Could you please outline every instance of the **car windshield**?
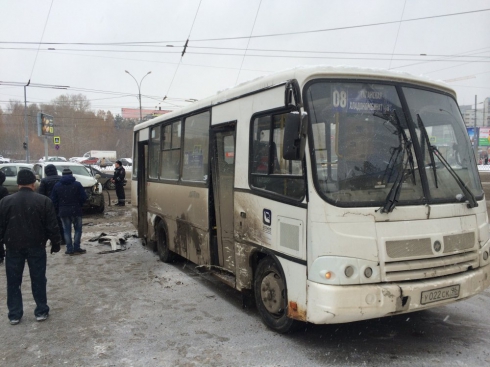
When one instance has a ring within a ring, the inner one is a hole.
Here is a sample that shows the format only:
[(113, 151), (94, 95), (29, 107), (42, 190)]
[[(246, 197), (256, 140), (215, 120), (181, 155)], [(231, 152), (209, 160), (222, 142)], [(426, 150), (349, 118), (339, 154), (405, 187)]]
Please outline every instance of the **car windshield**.
[(72, 165), (66, 164), (68, 165), (56, 165), (56, 169), (57, 169), (59, 175), (62, 175), (62, 171), (65, 169), (70, 169), (74, 175), (91, 176), (90, 172), (87, 170), (85, 166)]
[[(436, 145), (475, 196), (482, 196), (482, 191), (478, 179), (475, 162), (472, 158), (470, 143), (456, 103), (451, 97), (436, 92), (406, 87), (397, 89), (394, 85), (356, 82), (316, 81), (309, 84), (306, 90), (307, 110), (311, 126), (311, 147), (313, 162), (313, 172), (317, 189), (325, 199), (339, 206), (378, 206), (387, 208), (389, 200), (394, 200), (398, 205), (428, 202), (455, 202), (462, 189), (442, 164), (436, 164), (438, 181), (436, 185), (428, 147), (424, 142), (417, 121), (417, 113), (421, 116), (432, 144)], [(404, 111), (399, 96), (401, 90), (410, 110)], [(418, 142), (420, 155), (416, 154), (414, 141)], [(429, 183), (424, 191), (423, 180)], [(416, 138), (412, 137), (411, 131), (416, 133)]]

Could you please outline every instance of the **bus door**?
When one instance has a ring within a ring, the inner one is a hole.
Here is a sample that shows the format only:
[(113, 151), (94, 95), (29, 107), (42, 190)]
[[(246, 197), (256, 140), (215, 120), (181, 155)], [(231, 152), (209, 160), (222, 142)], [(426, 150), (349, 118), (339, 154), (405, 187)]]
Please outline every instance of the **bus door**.
[(212, 153), (211, 157), (214, 204), (216, 218), (217, 248), (219, 263), (221, 267), (235, 273), (235, 256), (234, 233), (234, 180), (235, 158), (235, 134), (236, 124), (224, 126), (212, 129), (211, 133), (212, 143)]
[(148, 146), (148, 141), (143, 142), (138, 142), (138, 155), (137, 159), (138, 169), (138, 174), (137, 178), (138, 186), (137, 200), (138, 210), (138, 237), (146, 239), (147, 235), (148, 226), (147, 211), (147, 168)]

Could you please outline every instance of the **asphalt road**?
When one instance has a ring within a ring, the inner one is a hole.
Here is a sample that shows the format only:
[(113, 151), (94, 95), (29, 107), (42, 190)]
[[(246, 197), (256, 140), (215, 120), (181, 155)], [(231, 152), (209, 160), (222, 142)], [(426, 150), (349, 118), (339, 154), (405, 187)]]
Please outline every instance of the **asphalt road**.
[[(156, 255), (142, 247), (138, 238), (129, 239), (126, 251), (100, 254), (110, 248), (87, 239), (103, 232), (120, 236), (135, 233), (131, 224), (130, 207), (107, 207), (105, 214), (90, 214), (84, 217), (83, 247), (87, 249), (87, 255), (68, 257), (61, 253), (48, 256), (48, 299), (51, 310), (49, 320), (37, 323), (33, 315), (34, 306), (26, 273), (24, 280), (24, 316), (20, 325), (10, 326), (7, 318), (4, 269), (0, 269), (0, 366), (328, 366), (490, 366), (490, 289), (470, 299), (440, 308), (386, 318), (339, 325), (307, 325), (295, 334), (281, 335), (266, 329), (255, 309), (243, 309), (240, 294), (206, 274), (199, 273), (192, 264), (182, 260), (172, 264), (161, 263)], [(110, 198), (116, 199), (113, 190)]]

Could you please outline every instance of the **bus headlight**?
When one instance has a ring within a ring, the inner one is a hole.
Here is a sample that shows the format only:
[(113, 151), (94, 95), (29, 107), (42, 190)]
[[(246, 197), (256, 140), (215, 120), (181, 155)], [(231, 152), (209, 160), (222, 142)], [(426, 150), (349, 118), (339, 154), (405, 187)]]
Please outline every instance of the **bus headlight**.
[(368, 267), (366, 267), (364, 271), (364, 275), (366, 278), (370, 278), (372, 276), (373, 272), (372, 268)]
[(344, 271), (345, 276), (348, 278), (352, 277), (354, 274), (354, 268), (350, 265), (346, 267)]
[(311, 266), (308, 272), (308, 279), (323, 284), (340, 285), (374, 283), (380, 282), (380, 271), (378, 263), (374, 261), (344, 257), (332, 256), (323, 256), (316, 259)]
[(490, 240), (483, 245), (479, 252), (480, 254), (480, 266), (486, 266), (490, 264)]

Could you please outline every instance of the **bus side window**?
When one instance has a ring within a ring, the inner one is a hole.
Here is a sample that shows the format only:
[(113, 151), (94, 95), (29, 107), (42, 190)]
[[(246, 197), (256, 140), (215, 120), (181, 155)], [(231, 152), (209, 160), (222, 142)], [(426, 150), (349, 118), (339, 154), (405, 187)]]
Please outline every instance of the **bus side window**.
[(303, 172), (302, 161), (293, 161), (284, 159), (282, 155), (286, 113), (282, 114), (262, 116), (255, 119), (253, 123), (252, 137), (250, 170), (252, 175), (251, 180), (251, 186), (255, 188), (272, 192), (281, 195), (300, 200), (304, 197), (305, 186)]

